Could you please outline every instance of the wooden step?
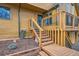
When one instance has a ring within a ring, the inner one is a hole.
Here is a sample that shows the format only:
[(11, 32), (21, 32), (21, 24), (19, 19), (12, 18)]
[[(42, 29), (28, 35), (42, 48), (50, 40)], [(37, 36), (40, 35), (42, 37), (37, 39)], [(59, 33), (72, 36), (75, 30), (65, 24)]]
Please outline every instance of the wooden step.
[(50, 38), (45, 38), (47, 39), (42, 39), (42, 42), (52, 41), (51, 40)]
[(45, 39), (50, 37), (46, 35), (47, 36), (42, 36), (42, 39)]
[(42, 50), (48, 54), (48, 55), (53, 56), (69, 56), (74, 55), (79, 56), (79, 52), (68, 48), (59, 46), (55, 44), (49, 44), (51, 45), (44, 46), (43, 45)]
[(41, 56), (48, 56), (44, 51), (40, 51), (39, 54)]
[(46, 32), (45, 34), (42, 34), (42, 36), (47, 36)]
[(42, 43), (43, 46), (50, 45), (48, 44), (53, 44), (53, 41), (49, 41)]
[[(42, 36), (48, 36), (48, 34), (46, 33), (41, 33)], [(39, 32), (36, 33), (39, 35)]]
[[(41, 33), (41, 35), (48, 35), (45, 33)], [(37, 33), (38, 35), (40, 34), (38, 33)]]
[[(43, 35), (44, 34), (45, 35), (47, 33), (40, 33)], [(39, 34), (39, 32), (36, 33)]]
[[(46, 32), (41, 32), (42, 34), (46, 34)], [(38, 32), (37, 32), (38, 34), (40, 33)]]

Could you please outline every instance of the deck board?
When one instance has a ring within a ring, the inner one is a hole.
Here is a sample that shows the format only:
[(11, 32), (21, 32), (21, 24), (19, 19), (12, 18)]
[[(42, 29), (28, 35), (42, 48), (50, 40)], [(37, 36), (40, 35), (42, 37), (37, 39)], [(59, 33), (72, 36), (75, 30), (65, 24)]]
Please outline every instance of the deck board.
[(68, 48), (59, 46), (55, 44), (50, 44), (52, 45), (48, 45), (41, 48), (46, 51), (46, 52), (52, 56), (73, 56), (71, 55), (75, 56), (79, 56), (79, 52)]
[(39, 54), (42, 56), (48, 56), (44, 51), (40, 51)]

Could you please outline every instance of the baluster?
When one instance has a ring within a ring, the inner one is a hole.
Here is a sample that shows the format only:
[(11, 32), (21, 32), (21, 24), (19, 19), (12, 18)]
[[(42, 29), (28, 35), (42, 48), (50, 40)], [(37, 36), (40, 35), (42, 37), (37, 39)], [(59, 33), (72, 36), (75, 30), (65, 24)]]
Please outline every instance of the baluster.
[(76, 42), (75, 40), (77, 46), (78, 42), (78, 31), (76, 34)]
[(62, 29), (61, 31), (61, 47), (62, 45)]
[(59, 43), (59, 28), (58, 30), (58, 45)]
[(65, 37), (65, 30), (64, 32), (64, 38), (63, 42), (64, 42), (63, 46), (65, 46), (65, 40), (66, 42)]
[(56, 43), (56, 29), (55, 31), (55, 45)]
[(40, 48), (41, 46), (41, 41), (42, 43), (41, 34), (41, 30), (38, 32), (40, 32), (39, 36), (40, 38), (39, 43)]

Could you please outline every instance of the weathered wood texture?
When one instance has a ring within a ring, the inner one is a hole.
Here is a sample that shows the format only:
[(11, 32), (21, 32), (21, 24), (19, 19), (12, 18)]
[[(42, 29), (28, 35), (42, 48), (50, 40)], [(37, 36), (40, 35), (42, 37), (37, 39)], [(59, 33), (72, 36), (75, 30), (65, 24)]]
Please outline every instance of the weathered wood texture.
[(79, 52), (68, 48), (59, 46), (55, 44), (50, 44), (52, 45), (49, 45), (42, 47), (43, 50), (51, 56), (79, 56)]

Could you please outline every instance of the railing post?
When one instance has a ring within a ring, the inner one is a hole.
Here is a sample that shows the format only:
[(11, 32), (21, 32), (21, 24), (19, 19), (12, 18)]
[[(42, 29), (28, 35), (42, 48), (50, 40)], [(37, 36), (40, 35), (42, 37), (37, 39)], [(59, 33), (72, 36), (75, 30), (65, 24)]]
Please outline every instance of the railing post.
[(75, 43), (77, 46), (78, 42), (78, 32), (76, 32), (76, 38)]
[(65, 40), (66, 42), (65, 38), (66, 40), (65, 35), (65, 30), (64, 32), (64, 40), (62, 41), (64, 41), (63, 45), (65, 48)]
[(56, 28), (55, 31), (55, 45), (57, 40), (56, 39)]
[(78, 32), (79, 30), (79, 23), (78, 25)]
[(59, 33), (60, 33), (58, 28), (58, 46), (59, 44)]
[(42, 18), (41, 27), (43, 28), (44, 25), (43, 20)]
[(32, 18), (30, 22), (31, 22), (31, 28), (33, 28), (33, 23)]
[(60, 20), (59, 28), (60, 26), (61, 33), (61, 37), (60, 42), (61, 40), (60, 45), (62, 46), (63, 35), (62, 26), (61, 28), (62, 23), (61, 25), (61, 18), (62, 20), (61, 16), (62, 18), (61, 12), (60, 10), (60, 16), (59, 14), (60, 18), (59, 20)]
[[(60, 23), (61, 33), (61, 46), (65, 46), (65, 38), (66, 40), (65, 35), (66, 30), (65, 32), (66, 27), (65, 29), (66, 25), (65, 27), (66, 23), (66, 14), (63, 10), (60, 14), (60, 21), (61, 19)], [(62, 26), (62, 24), (63, 24), (63, 25)]]
[(40, 48), (42, 46), (41, 43), (42, 42), (41, 35), (41, 30), (38, 32), (40, 33), (39, 36), (40, 37), (39, 44)]
[(73, 30), (75, 25), (74, 23), (76, 22), (74, 22), (75, 20), (75, 15), (73, 18)]

